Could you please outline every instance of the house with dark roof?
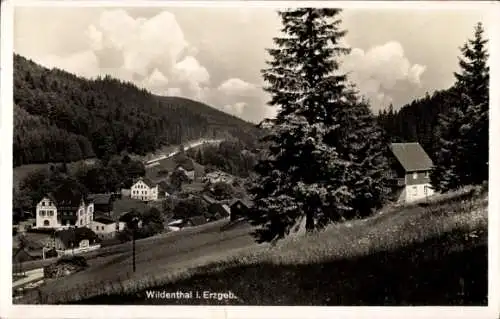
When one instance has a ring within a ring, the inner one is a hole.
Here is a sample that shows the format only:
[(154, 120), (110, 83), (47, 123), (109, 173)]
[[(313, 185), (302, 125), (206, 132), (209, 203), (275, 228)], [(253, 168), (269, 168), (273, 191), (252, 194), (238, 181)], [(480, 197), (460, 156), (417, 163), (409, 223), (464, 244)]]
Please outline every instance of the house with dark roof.
[(90, 194), (87, 198), (92, 201), (93, 201), (94, 205), (94, 211), (97, 213), (101, 213), (108, 214), (112, 211), (113, 207), (114, 196), (111, 194)]
[(207, 219), (205, 216), (201, 215), (197, 216), (194, 216), (187, 219), (185, 223), (185, 226), (198, 226), (207, 223)]
[(158, 183), (159, 193), (159, 198), (167, 198), (174, 194), (176, 190), (175, 191), (175, 187), (168, 183), (164, 181), (162, 181)]
[(253, 205), (251, 201), (250, 200), (242, 199), (234, 199), (229, 202), (230, 214), (230, 220), (233, 221), (247, 216), (250, 212), (250, 210)]
[(392, 186), (397, 202), (409, 202), (425, 198), (432, 195), (434, 192), (431, 185), (430, 175), (433, 168), (433, 162), (420, 144), (415, 143), (393, 143), (390, 145), (391, 157), (391, 171), (389, 174), (392, 181)]
[(148, 178), (141, 177), (133, 184), (131, 188), (130, 197), (134, 199), (138, 199), (144, 201), (151, 201), (158, 200), (158, 184), (155, 183)]
[(190, 159), (187, 160), (182, 162), (182, 163), (177, 164), (175, 169), (178, 170), (180, 170), (184, 172), (188, 178), (188, 179), (190, 182), (194, 181), (195, 177), (195, 169), (193, 161)]
[(59, 191), (45, 195), (38, 203), (36, 207), (36, 224), (35, 228), (42, 229), (55, 229), (71, 227), (84, 227), (89, 225), (93, 219), (94, 209), (94, 203), (90, 200), (84, 198), (82, 194), (68, 190), (59, 190)]
[(231, 211), (230, 207), (226, 204), (218, 202), (214, 202), (216, 203), (209, 204), (208, 207), (208, 211), (209, 219), (212, 220), (216, 220), (229, 217), (231, 215)]
[(62, 230), (55, 232), (55, 250), (64, 250), (76, 248), (83, 248), (95, 244), (98, 239), (98, 235), (89, 228), (85, 227), (79, 228), (71, 228)]
[(108, 216), (96, 216), (92, 222), (91, 226), (91, 230), (95, 232), (99, 238), (103, 239), (107, 239), (112, 238), (116, 235), (116, 233), (125, 229), (126, 223), (123, 221), (119, 221), (112, 218)]

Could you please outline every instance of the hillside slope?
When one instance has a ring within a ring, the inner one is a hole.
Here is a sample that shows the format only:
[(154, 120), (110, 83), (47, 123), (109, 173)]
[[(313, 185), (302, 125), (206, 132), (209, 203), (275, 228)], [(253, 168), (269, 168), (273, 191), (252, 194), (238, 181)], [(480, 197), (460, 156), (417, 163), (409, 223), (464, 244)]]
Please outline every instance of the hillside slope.
[[(284, 305), (484, 305), (487, 301), (487, 205), (487, 194), (473, 189), (439, 197), (430, 202), (389, 208), (371, 218), (329, 226), (325, 231), (305, 237), (292, 237), (273, 247), (266, 244), (255, 244), (249, 235), (250, 229), (245, 225), (225, 231), (213, 228), (197, 233), (177, 234), (144, 242), (139, 249), (137, 274), (130, 274), (130, 253), (117, 261), (108, 263), (105, 268), (93, 267), (87, 271), (48, 283), (36, 294), (28, 295), (19, 303), (139, 304), (211, 304)], [(145, 298), (149, 289), (157, 291), (195, 291), (232, 292), (238, 298), (229, 300), (199, 299), (157, 299)]]
[(58, 69), (49, 70), (15, 53), (14, 60), (14, 124), (14, 166), (26, 164), (53, 162), (68, 162), (95, 156), (102, 158), (125, 151), (141, 155), (155, 150), (165, 145), (178, 144), (203, 137), (214, 138), (234, 137), (252, 143), (259, 132), (255, 125), (225, 113), (200, 102), (178, 97), (158, 97), (137, 86), (108, 77), (89, 80)]

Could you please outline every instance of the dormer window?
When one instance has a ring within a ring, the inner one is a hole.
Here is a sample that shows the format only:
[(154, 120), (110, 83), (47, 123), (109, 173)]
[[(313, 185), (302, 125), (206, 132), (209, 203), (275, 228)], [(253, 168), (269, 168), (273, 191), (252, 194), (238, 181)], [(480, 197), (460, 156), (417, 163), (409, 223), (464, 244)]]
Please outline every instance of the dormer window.
[(413, 179), (417, 179), (418, 178), (418, 174), (419, 173), (415, 172), (413, 174)]

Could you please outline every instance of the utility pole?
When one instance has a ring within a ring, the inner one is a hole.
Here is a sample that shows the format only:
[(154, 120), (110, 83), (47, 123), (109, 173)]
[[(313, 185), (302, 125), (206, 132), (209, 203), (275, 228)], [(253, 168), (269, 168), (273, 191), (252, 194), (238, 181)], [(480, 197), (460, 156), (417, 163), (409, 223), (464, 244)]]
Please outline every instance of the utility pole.
[(134, 226), (133, 233), (133, 272), (137, 271), (136, 270), (136, 261), (135, 244), (135, 236), (136, 230), (135, 232), (135, 228)]
[(138, 226), (138, 221), (139, 221), (138, 217), (133, 217), (131, 225), (132, 227), (132, 235), (133, 257), (133, 272), (137, 271), (136, 270), (136, 251), (135, 246), (136, 234), (136, 230)]

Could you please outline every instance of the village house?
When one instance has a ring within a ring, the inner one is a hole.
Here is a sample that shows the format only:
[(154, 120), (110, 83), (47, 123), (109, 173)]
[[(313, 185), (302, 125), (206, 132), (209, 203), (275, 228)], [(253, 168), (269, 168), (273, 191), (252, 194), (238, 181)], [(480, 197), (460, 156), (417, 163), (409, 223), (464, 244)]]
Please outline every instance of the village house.
[(203, 195), (202, 198), (208, 205), (208, 211), (209, 219), (212, 220), (217, 220), (223, 218), (229, 217), (231, 213), (231, 210), (228, 204), (220, 202), (213, 198), (207, 195)]
[(173, 195), (175, 191), (175, 188), (171, 185), (164, 181), (162, 181), (158, 183), (159, 191), (159, 198), (167, 198)]
[(419, 143), (392, 143), (390, 149), (392, 154), (391, 167), (391, 171), (389, 175), (393, 182), (393, 189), (397, 202), (409, 202), (425, 198), (432, 195), (434, 192), (431, 185), (430, 175), (433, 167), (432, 161)]
[(205, 216), (201, 215), (197, 216), (190, 217), (185, 221), (184, 226), (187, 227), (198, 226), (207, 223), (207, 219)]
[(94, 205), (94, 212), (97, 213), (101, 213), (108, 214), (112, 211), (113, 207), (113, 195), (111, 194), (90, 194), (88, 197), (89, 200), (93, 201)]
[(107, 239), (112, 238), (116, 235), (116, 233), (125, 229), (126, 223), (122, 221), (117, 221), (109, 217), (105, 216), (98, 216), (94, 218), (92, 223), (91, 230), (95, 232), (99, 238), (103, 239)]
[(235, 199), (231, 201), (229, 205), (230, 209), (230, 221), (233, 221), (248, 216), (249, 213), (252, 206), (252, 202), (248, 200), (240, 199)]
[(89, 226), (93, 218), (94, 210), (94, 205), (92, 201), (87, 201), (80, 195), (68, 191), (66, 192), (58, 192), (46, 195), (40, 200), (36, 207), (36, 229), (55, 229), (71, 227), (84, 227)]
[(95, 244), (98, 239), (97, 234), (87, 227), (83, 227), (81, 228), (72, 228), (61, 230), (56, 232), (54, 236), (55, 240), (54, 249), (62, 251), (70, 249), (85, 248)]
[(183, 164), (179, 164), (176, 166), (176, 170), (180, 170), (184, 172), (188, 178), (189, 182), (193, 182), (195, 179), (195, 169), (194, 164), (192, 160), (187, 160), (182, 163)]
[(153, 201), (158, 200), (158, 185), (152, 182), (150, 179), (141, 177), (132, 185), (130, 195), (131, 198), (140, 200), (145, 201)]
[(136, 219), (137, 217), (137, 228), (142, 228), (143, 224), (143, 222), (141, 218), (140, 219), (140, 215), (132, 211), (130, 212), (124, 212), (120, 214), (119, 215), (118, 220), (121, 226), (123, 223), (124, 227), (123, 225), (124, 228), (130, 226), (135, 217)]

